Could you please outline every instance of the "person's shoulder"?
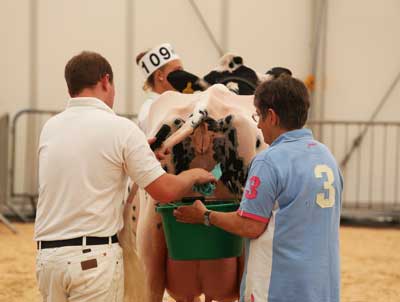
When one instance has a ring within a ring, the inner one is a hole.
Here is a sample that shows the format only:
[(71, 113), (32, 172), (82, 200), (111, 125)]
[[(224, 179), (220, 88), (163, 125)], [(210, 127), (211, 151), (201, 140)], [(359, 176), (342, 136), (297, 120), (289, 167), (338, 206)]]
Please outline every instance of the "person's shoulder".
[(331, 151), (328, 146), (323, 143), (316, 140), (312, 141), (322, 150), (330, 154), (331, 152)]
[(274, 147), (268, 147), (260, 152), (254, 157), (253, 162), (253, 163), (264, 164), (272, 166), (274, 166), (274, 153), (275, 155)]
[(313, 151), (315, 150), (315, 152), (314, 152), (316, 156), (327, 157), (332, 157), (333, 159), (333, 155), (331, 151), (328, 146), (323, 143), (315, 139), (307, 143), (308, 149), (308, 150)]
[(118, 115), (112, 115), (109, 117), (109, 121), (112, 125), (112, 126), (117, 128), (121, 130), (127, 130), (125, 131), (132, 130), (139, 130), (138, 126), (130, 119), (126, 117)]
[(278, 175), (280, 175), (282, 169), (286, 169), (283, 167), (287, 167), (287, 162), (289, 155), (286, 150), (283, 150), (279, 144), (275, 146), (270, 146), (257, 154), (253, 161), (255, 165), (268, 167), (268, 169), (274, 171)]
[(42, 128), (43, 129), (45, 129), (51, 127), (55, 124), (62, 123), (66, 115), (66, 110), (65, 110), (52, 116), (47, 120)]
[(279, 145), (275, 146), (270, 146), (259, 153), (258, 152), (257, 156), (260, 159), (273, 163), (276, 159), (277, 157), (281, 155), (283, 150), (281, 149)]

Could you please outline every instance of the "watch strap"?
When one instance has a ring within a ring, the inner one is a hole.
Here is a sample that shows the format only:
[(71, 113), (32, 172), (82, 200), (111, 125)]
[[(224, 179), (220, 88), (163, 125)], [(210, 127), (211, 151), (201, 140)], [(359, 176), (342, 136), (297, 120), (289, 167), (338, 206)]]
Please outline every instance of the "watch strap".
[(212, 211), (208, 210), (204, 213), (204, 225), (209, 226), (211, 226), (210, 217), (211, 212)]

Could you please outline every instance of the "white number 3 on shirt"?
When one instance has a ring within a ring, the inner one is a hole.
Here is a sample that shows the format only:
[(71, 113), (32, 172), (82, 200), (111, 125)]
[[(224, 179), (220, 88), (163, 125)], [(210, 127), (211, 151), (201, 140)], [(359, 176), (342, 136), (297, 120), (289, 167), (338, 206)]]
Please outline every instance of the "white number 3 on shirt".
[(332, 185), (334, 181), (334, 175), (332, 170), (329, 166), (325, 165), (317, 165), (314, 169), (314, 174), (316, 178), (322, 178), (324, 173), (325, 174), (327, 179), (324, 183), (323, 186), (324, 190), (327, 190), (328, 192), (327, 198), (324, 197), (326, 196), (325, 192), (316, 194), (316, 203), (322, 208), (324, 208), (333, 207), (333, 206), (335, 202), (335, 189)]

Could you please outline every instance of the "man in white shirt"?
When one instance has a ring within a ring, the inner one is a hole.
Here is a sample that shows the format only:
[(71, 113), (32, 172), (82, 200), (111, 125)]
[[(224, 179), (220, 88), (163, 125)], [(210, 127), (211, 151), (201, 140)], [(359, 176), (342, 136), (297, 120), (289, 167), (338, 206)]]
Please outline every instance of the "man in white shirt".
[(113, 74), (110, 64), (101, 55), (91, 52), (83, 52), (70, 60), (65, 67), (65, 77), (71, 98), (68, 103), (66, 110), (50, 119), (42, 129), (39, 146), (39, 197), (35, 227), (35, 237), (38, 249), (36, 268), (39, 289), (45, 301), (57, 302), (62, 301), (87, 301), (106, 302), (123, 300), (123, 269), (122, 250), (118, 243), (117, 233), (122, 227), (122, 210), (124, 190), (128, 176), (140, 187), (145, 189), (156, 201), (167, 202), (179, 199), (196, 183), (216, 181), (210, 173), (202, 169), (192, 169), (177, 175), (168, 174), (164, 171), (152, 152), (142, 131), (130, 120), (118, 116), (113, 112), (114, 94)]

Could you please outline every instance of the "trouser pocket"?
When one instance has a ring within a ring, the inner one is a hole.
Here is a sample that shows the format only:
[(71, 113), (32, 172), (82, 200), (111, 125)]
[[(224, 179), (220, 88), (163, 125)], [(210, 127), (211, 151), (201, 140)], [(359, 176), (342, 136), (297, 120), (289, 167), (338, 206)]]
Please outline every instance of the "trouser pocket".
[(123, 290), (123, 273), (122, 269), (123, 265), (122, 258), (122, 253), (114, 247), (115, 248), (109, 248), (91, 253), (77, 256), (68, 261), (68, 271), (70, 278), (69, 290), (71, 301), (79, 301), (79, 297), (88, 299), (92, 296), (96, 296), (98, 301), (116, 301), (113, 299), (107, 298), (115, 296), (122, 284), (122, 292)]

